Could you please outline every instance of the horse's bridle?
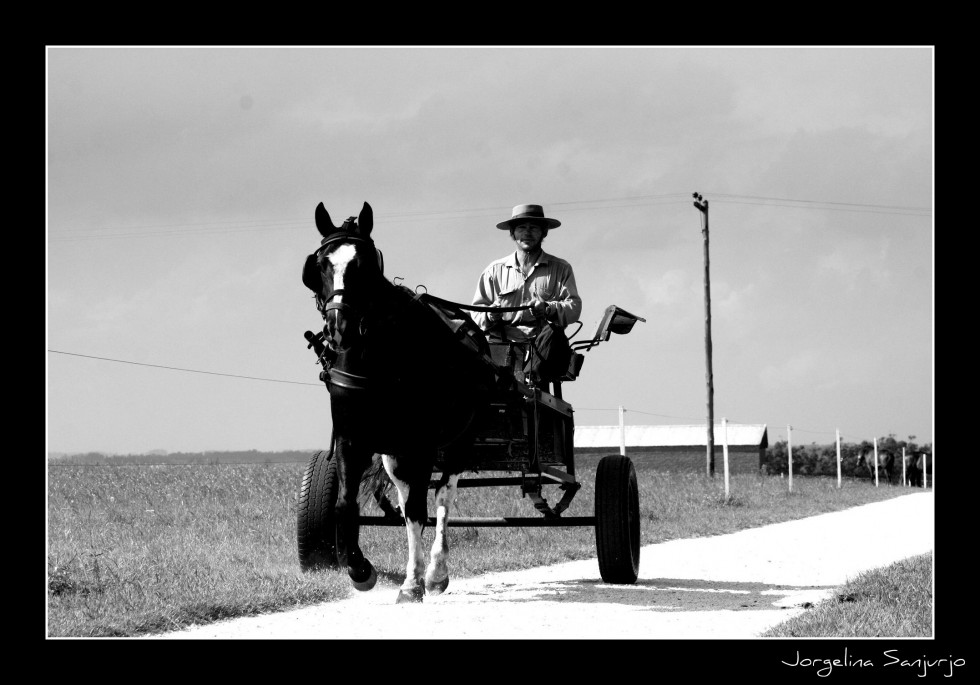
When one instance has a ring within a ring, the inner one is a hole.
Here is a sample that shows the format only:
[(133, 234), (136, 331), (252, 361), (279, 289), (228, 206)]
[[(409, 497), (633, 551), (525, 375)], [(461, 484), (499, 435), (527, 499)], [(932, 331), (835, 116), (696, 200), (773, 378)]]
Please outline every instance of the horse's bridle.
[[(330, 310), (336, 310), (341, 313), (352, 322), (356, 321), (359, 334), (363, 336), (365, 332), (364, 314), (346, 301), (335, 302), (332, 298), (345, 294), (345, 288), (337, 288), (317, 299), (317, 307), (325, 321)], [(345, 229), (351, 224), (351, 220), (347, 220), (340, 231), (329, 235), (323, 238), (320, 245), (314, 253), (318, 257), (321, 252), (335, 243), (344, 242), (353, 242), (366, 244), (376, 251), (380, 264), (380, 254), (375, 247), (372, 240), (350, 233)]]
[(324, 297), (322, 306), (318, 306), (322, 316), (325, 320), (328, 311), (333, 310), (337, 310), (345, 313), (350, 319), (359, 321), (359, 330), (363, 335), (363, 316), (360, 311), (348, 303), (343, 301), (338, 302), (332, 301), (332, 298), (345, 294), (345, 289), (341, 288), (332, 291)]

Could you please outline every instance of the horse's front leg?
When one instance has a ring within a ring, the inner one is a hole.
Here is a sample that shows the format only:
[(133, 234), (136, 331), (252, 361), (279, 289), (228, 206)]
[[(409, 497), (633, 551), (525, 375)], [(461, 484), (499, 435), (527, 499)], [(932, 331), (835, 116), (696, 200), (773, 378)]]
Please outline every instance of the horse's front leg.
[(370, 461), (372, 453), (355, 447), (348, 440), (339, 440), (334, 458), (338, 459), (339, 485), (335, 511), (338, 561), (341, 567), (346, 567), (355, 589), (366, 592), (375, 586), (377, 579), (377, 573), (370, 561), (365, 558), (359, 546), (359, 507), (357, 499), (364, 470)]
[(449, 547), (447, 533), (449, 505), (455, 501), (457, 484), (459, 479), (459, 474), (452, 474), (444, 473), (436, 487), (435, 494), (436, 527), (435, 536), (431, 550), (430, 559), (425, 576), (425, 589), (428, 594), (437, 595), (445, 591), (449, 583), (448, 557)]
[(422, 531), (427, 518), (426, 500), (431, 467), (420, 468), (419, 463), (389, 455), (383, 455), (383, 464), (398, 493), (399, 504), (404, 515), (408, 542), (408, 558), (406, 568), (406, 578), (399, 591), (396, 603), (415, 602), (422, 602), (425, 591), (424, 576), (425, 562), (422, 544)]

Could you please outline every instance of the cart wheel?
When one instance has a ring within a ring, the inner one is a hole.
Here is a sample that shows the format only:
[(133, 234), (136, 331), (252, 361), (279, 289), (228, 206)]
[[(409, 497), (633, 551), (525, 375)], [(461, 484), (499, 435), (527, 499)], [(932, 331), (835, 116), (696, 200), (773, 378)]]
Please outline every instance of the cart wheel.
[(629, 458), (621, 455), (611, 455), (601, 458), (597, 469), (595, 495), (596, 540), (600, 573), (603, 582), (615, 584), (634, 584), (638, 578), (640, 549), (640, 526), (638, 488), (634, 466)]
[(339, 568), (336, 547), (336, 527), (334, 508), (338, 493), (338, 483), (337, 462), (332, 457), (332, 451), (319, 451), (313, 455), (304, 474), (298, 500), (297, 535), (299, 559), (302, 571)]

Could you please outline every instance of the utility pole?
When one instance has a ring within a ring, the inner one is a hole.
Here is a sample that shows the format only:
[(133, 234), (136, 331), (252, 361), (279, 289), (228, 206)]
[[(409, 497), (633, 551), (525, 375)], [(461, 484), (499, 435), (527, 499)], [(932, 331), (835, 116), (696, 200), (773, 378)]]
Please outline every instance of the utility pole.
[(695, 199), (694, 206), (701, 212), (704, 255), (705, 325), (706, 374), (707, 394), (707, 445), (706, 449), (707, 473), (709, 477), (714, 477), (713, 386), (711, 328), (710, 298), (709, 257), (709, 244), (708, 201), (696, 192), (692, 194)]

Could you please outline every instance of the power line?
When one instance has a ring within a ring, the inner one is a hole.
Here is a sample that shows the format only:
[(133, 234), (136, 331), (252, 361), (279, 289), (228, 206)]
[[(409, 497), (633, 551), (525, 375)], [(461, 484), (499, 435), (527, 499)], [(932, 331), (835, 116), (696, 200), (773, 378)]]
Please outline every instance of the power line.
[[(193, 373), (230, 377), (268, 382), (272, 382), (315, 386), (320, 387), (323, 383), (313, 383), (264, 378), (215, 372), (156, 364), (145, 363), (63, 351), (50, 349), (46, 351), (51, 353), (119, 363)], [(633, 409), (628, 409), (629, 412), (661, 417), (695, 421), (699, 419), (659, 414)], [(618, 408), (580, 408), (576, 411), (618, 411)]]
[(323, 384), (264, 378), (199, 370), (145, 363), (81, 354), (49, 349), (48, 352), (71, 356), (81, 357), (106, 361), (178, 371), (221, 376), (268, 382), (318, 386)]
[[(96, 232), (51, 236), (49, 240), (62, 241), (106, 238), (181, 235), (192, 235), (263, 230), (274, 228), (298, 229), (309, 227), (310, 218), (265, 221), (233, 220), (205, 222), (172, 223), (123, 226), (96, 230)], [(715, 193), (706, 193), (724, 204), (753, 204), (765, 206), (779, 206), (865, 213), (928, 216), (932, 213), (931, 208), (923, 207), (853, 203)], [(605, 208), (619, 208), (650, 205), (684, 203), (689, 194), (685, 192), (547, 203), (553, 207), (560, 207), (564, 212), (587, 211), (601, 205)], [(511, 208), (487, 207), (454, 210), (434, 211), (424, 210), (409, 212), (375, 214), (376, 221), (410, 221), (473, 217), (504, 212)]]
[[(204, 222), (170, 223), (121, 226), (112, 230), (171, 228), (187, 228), (189, 232), (195, 230), (195, 227), (207, 227), (214, 226), (221, 229), (221, 224), (252, 224), (241, 228), (260, 228), (268, 226), (302, 225), (307, 227), (310, 222), (309, 217), (278, 220), (272, 222), (264, 222), (252, 220), (223, 220)], [(425, 210), (391, 213), (375, 213), (375, 220), (457, 217), (468, 214), (477, 215), (485, 213), (497, 213), (511, 208), (496, 206), (491, 207), (435, 211)], [(660, 195), (650, 195), (550, 203), (549, 206), (570, 207), (574, 205), (585, 205), (598, 203), (640, 200), (654, 200), (686, 197), (687, 193), (673, 193)], [(143, 235), (139, 234), (118, 234), (121, 235)]]
[[(322, 383), (313, 383), (256, 377), (243, 375), (215, 372), (139, 362), (49, 349), (50, 353), (98, 360), (133, 365), (176, 371), (220, 376), (259, 381), (322, 387)], [(664, 418), (698, 422), (703, 419), (697, 418), (649, 412), (637, 409), (625, 408), (627, 412)], [(793, 432), (831, 435), (836, 431), (821, 431), (805, 429), (793, 426)], [(605, 408), (579, 407), (575, 411), (618, 411), (618, 407)], [(767, 424), (775, 427), (776, 424)], [(841, 434), (842, 440), (845, 435)]]
[[(659, 413), (648, 412), (626, 407), (623, 409), (628, 413), (634, 413), (641, 414), (663, 418), (678, 419), (688, 421), (701, 421), (703, 418), (695, 418), (683, 416), (668, 415)], [(575, 411), (610, 411), (608, 412), (618, 411), (618, 407), (608, 408), (582, 408), (576, 407)]]
[(747, 200), (760, 200), (776, 202), (788, 202), (812, 205), (818, 204), (823, 205), (835, 205), (848, 208), (857, 208), (885, 210), (904, 210), (931, 213), (931, 208), (925, 207), (916, 207), (859, 203), (849, 203), (830, 201), (823, 201), (805, 200), (785, 198), (773, 198), (761, 196), (747, 196), (719, 193), (710, 193), (713, 198), (719, 197), (726, 198), (737, 198)]
[[(932, 210), (919, 210), (915, 208), (906, 208), (910, 211), (893, 211), (883, 210), (850, 208), (839, 206), (837, 207), (830, 206), (821, 208), (828, 211), (840, 211), (877, 214), (883, 214), (905, 216), (929, 216)], [(803, 209), (810, 209), (809, 207), (792, 204), (773, 204), (769, 202), (759, 202), (728, 200), (716, 200), (717, 203), (726, 204), (738, 204), (762, 206), (770, 206), (793, 207)]]
[[(264, 231), (270, 228), (279, 227), (286, 227), (290, 229), (307, 228), (310, 222), (305, 221), (267, 223), (250, 226), (246, 225), (225, 227), (217, 226), (209, 230), (202, 230), (191, 228), (180, 228), (180, 226), (194, 226), (194, 224), (174, 225), (175, 230), (160, 230), (148, 231), (140, 230), (135, 232), (121, 233), (116, 232), (108, 233), (91, 233), (66, 236), (55, 236), (50, 239), (56, 242), (65, 241), (125, 237), (171, 236), (209, 234), (234, 233), (249, 231)], [(128, 230), (127, 229), (105, 229), (111, 231)], [(239, 222), (214, 222), (215, 224), (224, 223), (241, 223)], [(128, 228), (137, 229), (142, 227), (133, 226)], [(209, 224), (199, 224), (205, 226)]]

